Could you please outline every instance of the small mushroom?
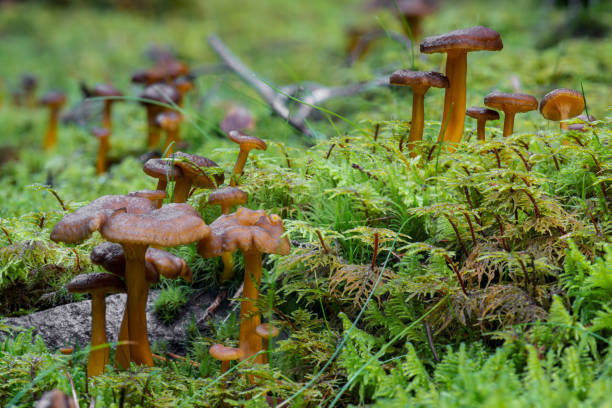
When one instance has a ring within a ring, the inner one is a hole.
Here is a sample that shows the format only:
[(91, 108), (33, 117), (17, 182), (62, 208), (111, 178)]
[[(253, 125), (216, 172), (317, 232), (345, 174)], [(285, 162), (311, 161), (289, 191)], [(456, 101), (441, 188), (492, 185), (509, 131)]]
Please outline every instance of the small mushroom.
[[(237, 188), (231, 187), (214, 190), (208, 197), (208, 203), (211, 205), (221, 205), (222, 214), (229, 214), (231, 211), (231, 207), (237, 205), (246, 204), (248, 197), (246, 193)], [(234, 261), (231, 252), (225, 252), (221, 255), (224, 265), (224, 269), (219, 280), (222, 282), (229, 280), (234, 276)]]
[(55, 389), (51, 391), (46, 392), (42, 395), (41, 399), (36, 402), (35, 408), (77, 408), (74, 400), (60, 390)]
[(177, 89), (181, 96), (180, 102), (178, 104), (179, 107), (182, 107), (184, 103), (185, 95), (189, 92), (194, 89), (194, 83), (188, 76), (182, 76), (176, 79), (175, 79), (172, 85)]
[(66, 97), (64, 93), (59, 91), (54, 91), (46, 94), (41, 98), (40, 103), (42, 105), (48, 107), (50, 112), (49, 121), (43, 144), (43, 149), (47, 150), (57, 145), (57, 131), (59, 119), (59, 112), (66, 101)]
[(107, 156), (110, 149), (110, 130), (107, 128), (93, 128), (92, 131), (93, 136), (97, 138), (99, 142), (99, 146), (97, 155), (96, 166), (96, 173), (99, 175), (104, 174), (107, 170)]
[(444, 88), (448, 88), (449, 82), (445, 76), (436, 72), (425, 72), (405, 70), (400, 70), (393, 73), (390, 78), (391, 85), (410, 86), (413, 92), (412, 119), (408, 142), (410, 153), (410, 157), (415, 157), (415, 143), (422, 140), (424, 125), (424, 96), (430, 87)]
[(220, 129), (225, 133), (228, 134), (232, 131), (238, 131), (240, 132), (251, 131), (254, 129), (255, 125), (254, 119), (250, 112), (244, 107), (235, 105), (230, 107), (226, 115), (220, 125)]
[(399, 0), (395, 9), (399, 8), (399, 15), (407, 22), (410, 32), (404, 28), (407, 35), (411, 35), (411, 39), (418, 39), (421, 37), (422, 29), (421, 31), (422, 20), (427, 16), (436, 12), (438, 8), (437, 2), (430, 0)]
[(67, 290), (72, 293), (88, 293), (92, 296), (91, 307), (92, 322), (91, 325), (91, 349), (89, 356), (87, 367), (87, 377), (93, 377), (102, 374), (107, 363), (108, 363), (109, 353), (108, 343), (106, 335), (106, 309), (105, 298), (107, 294), (114, 293), (125, 292), (125, 285), (122, 279), (113, 274), (105, 273), (94, 273), (92, 274), (83, 274), (76, 277), (66, 285)]
[[(239, 348), (245, 353), (241, 360), (250, 358), (262, 350), (262, 340), (254, 330), (260, 325), (260, 318), (258, 309), (256, 305), (262, 273), (262, 253), (270, 253), (286, 255), (290, 252), (290, 244), (288, 238), (284, 236), (284, 230), (281, 218), (276, 214), (268, 215), (262, 210), (255, 211), (241, 206), (235, 213), (221, 216), (210, 225), (212, 233), (198, 243), (198, 252), (205, 258), (220, 256), (224, 252), (232, 252), (239, 250), (244, 254), (245, 268), (243, 292), (244, 299), (241, 303), (240, 320)], [(263, 363), (262, 355), (258, 355), (255, 359), (255, 363)]]
[(159, 141), (160, 135), (160, 130), (156, 123), (156, 117), (162, 112), (170, 109), (166, 105), (174, 106), (180, 101), (180, 93), (172, 86), (158, 83), (147, 87), (139, 96), (142, 100), (140, 103), (146, 108), (148, 132), (147, 146), (152, 149), (156, 147)]
[(266, 353), (264, 356), (264, 363), (267, 363), (269, 359), (268, 360), (269, 345), (270, 347), (269, 341), (273, 338), (278, 336), (280, 332), (278, 328), (268, 323), (264, 323), (257, 326), (255, 330), (256, 334), (260, 336), (263, 340), (263, 348)]
[(120, 98), (125, 95), (112, 85), (108, 84), (97, 84), (92, 88), (90, 93), (92, 97), (100, 97), (104, 98), (104, 104), (102, 116), (102, 126), (110, 131), (112, 130), (112, 105)]
[(445, 74), (449, 82), (449, 86), (446, 90), (444, 104), (444, 108), (440, 133), (438, 140), (456, 144), (460, 141), (464, 130), (466, 103), (466, 87), (467, 53), (473, 51), (499, 51), (504, 47), (499, 33), (486, 27), (477, 26), (454, 31), (444, 34), (425, 38), (420, 45), (420, 51), (427, 54), (443, 52), (447, 54)]
[(209, 352), (212, 357), (222, 362), (221, 367), (221, 374), (222, 374), (228, 371), (230, 367), (230, 361), (238, 360), (243, 358), (244, 352), (239, 348), (227, 347), (221, 344), (215, 344), (209, 348)]
[(237, 184), (237, 180), (242, 174), (249, 152), (253, 149), (264, 150), (268, 149), (266, 143), (262, 140), (256, 137), (250, 136), (234, 130), (228, 133), (228, 138), (240, 146), (238, 157), (233, 170), (232, 178), (230, 182), (230, 186), (235, 187)]
[(20, 87), (23, 93), (23, 102), (26, 107), (32, 108), (36, 106), (36, 90), (38, 86), (38, 80), (36, 76), (32, 74), (22, 74), (20, 81)]
[(164, 148), (164, 152), (169, 156), (172, 152), (173, 148), (180, 140), (180, 124), (182, 120), (182, 116), (178, 112), (174, 111), (166, 111), (168, 112), (163, 112), (156, 116), (155, 124), (166, 133), (166, 143)]
[(471, 117), (477, 120), (477, 134), (478, 140), (485, 141), (485, 125), (487, 121), (492, 120), (498, 120), (500, 117), (498, 112), (494, 110), (489, 109), (482, 107), (478, 107), (472, 106), (466, 110), (466, 114)]
[(167, 198), (167, 194), (165, 190), (141, 190), (137, 191), (128, 193), (128, 196), (142, 197), (151, 200), (154, 204), (156, 208), (160, 208), (164, 199)]
[(538, 102), (536, 98), (528, 94), (516, 93), (510, 93), (494, 92), (487, 95), (484, 100), (485, 105), (491, 108), (503, 111), (504, 113), (504, 121), (503, 136), (505, 137), (513, 134), (514, 120), (516, 113), (522, 113), (532, 111), (538, 108)]
[(540, 112), (544, 118), (553, 121), (560, 121), (560, 128), (564, 130), (569, 130), (569, 125), (565, 121), (581, 114), (585, 107), (583, 95), (579, 92), (571, 89), (559, 88), (548, 93), (541, 99), (539, 108)]
[(149, 159), (143, 166), (143, 171), (150, 176), (159, 180), (155, 189), (165, 191), (167, 187), (168, 182), (173, 182), (183, 177), (183, 173), (179, 167), (173, 165), (169, 160), (155, 159)]

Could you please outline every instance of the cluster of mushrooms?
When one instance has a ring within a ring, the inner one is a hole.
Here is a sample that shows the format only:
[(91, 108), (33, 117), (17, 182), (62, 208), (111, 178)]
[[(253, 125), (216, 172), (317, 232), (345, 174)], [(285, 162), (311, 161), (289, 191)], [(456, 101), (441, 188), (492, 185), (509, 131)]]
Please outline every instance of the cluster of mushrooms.
[[(466, 88), (467, 54), (473, 51), (499, 51), (504, 47), (499, 33), (487, 27), (477, 26), (426, 38), (420, 43), (420, 51), (427, 54), (434, 53), (446, 53), (446, 75), (436, 72), (426, 72), (406, 70), (400, 70), (393, 73), (390, 78), (390, 84), (411, 87), (413, 94), (412, 117), (408, 145), (411, 157), (416, 156), (415, 146), (422, 140), (424, 123), (424, 94), (432, 87), (445, 89), (444, 107), (438, 141), (447, 143), (451, 149), (461, 140), (464, 130), (465, 114), (477, 120), (477, 136), (479, 140), (485, 140), (485, 122), (501, 118), (496, 110), (504, 112), (503, 136), (510, 136), (514, 130), (514, 119), (516, 114), (538, 109), (538, 100), (529, 94), (492, 92), (484, 98), (485, 107), (471, 107), (466, 110)], [(539, 103), (539, 110), (543, 117), (552, 121), (561, 121), (561, 129), (568, 129), (568, 125), (565, 121), (581, 114), (585, 106), (582, 93), (569, 89), (556, 89), (545, 95)]]
[[(262, 254), (288, 254), (290, 246), (280, 217), (261, 210), (252, 210), (241, 206), (232, 214), (231, 207), (246, 204), (248, 195), (237, 187), (250, 151), (254, 149), (266, 150), (267, 145), (263, 140), (243, 133), (235, 128), (243, 126), (242, 115), (230, 115), (222, 126), (228, 133), (228, 137), (239, 145), (239, 152), (229, 185), (221, 188), (226, 178), (216, 162), (204, 157), (176, 151), (167, 158), (151, 158), (143, 165), (143, 172), (157, 180), (156, 189), (132, 192), (126, 195), (110, 195), (101, 197), (67, 215), (55, 225), (51, 233), (51, 240), (69, 243), (83, 242), (96, 231), (107, 241), (93, 248), (90, 256), (93, 263), (101, 266), (109, 273), (90, 273), (77, 276), (66, 286), (69, 291), (75, 293), (90, 293), (92, 300), (92, 322), (91, 345), (87, 369), (88, 376), (92, 377), (102, 373), (109, 361), (109, 344), (106, 336), (105, 307), (105, 295), (112, 293), (127, 293), (126, 306), (118, 337), (115, 359), (119, 367), (126, 368), (132, 363), (151, 366), (154, 362), (147, 335), (146, 306), (149, 286), (159, 281), (161, 275), (169, 279), (181, 278), (191, 282), (193, 273), (184, 260), (162, 249), (197, 242), (198, 251), (204, 258), (222, 257), (224, 265), (219, 281), (229, 280), (234, 274), (233, 253), (239, 250), (244, 255), (245, 265), (239, 344), (238, 348), (226, 347), (220, 344), (213, 345), (210, 350), (211, 355), (221, 361), (223, 371), (228, 370), (230, 361), (250, 359), (258, 363), (267, 361), (262, 354), (270, 338), (278, 335), (279, 330), (269, 324), (262, 324), (256, 305), (262, 273)], [(195, 188), (209, 189), (208, 204), (221, 206), (222, 216), (207, 226), (198, 212), (186, 202)], [(169, 197), (167, 191), (172, 182), (173, 186), (170, 196), (173, 202), (164, 205), (163, 200)]]

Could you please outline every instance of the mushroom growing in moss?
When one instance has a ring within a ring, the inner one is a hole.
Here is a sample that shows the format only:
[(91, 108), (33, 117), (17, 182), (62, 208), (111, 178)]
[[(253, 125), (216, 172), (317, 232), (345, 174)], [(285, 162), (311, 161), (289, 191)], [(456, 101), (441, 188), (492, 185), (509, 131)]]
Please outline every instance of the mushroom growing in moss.
[(173, 149), (178, 142), (180, 142), (180, 124), (182, 120), (182, 116), (176, 111), (170, 111), (166, 112), (163, 112), (156, 116), (155, 124), (166, 133), (166, 142), (164, 147), (164, 151), (168, 157), (168, 155), (172, 154)]
[(264, 150), (268, 149), (266, 143), (262, 140), (256, 137), (247, 135), (237, 131), (230, 131), (228, 134), (229, 139), (236, 143), (240, 146), (238, 157), (233, 170), (230, 186), (235, 187), (237, 184), (237, 179), (239, 179), (242, 174), (249, 152), (253, 149)]
[(278, 328), (268, 323), (263, 323), (256, 327), (255, 331), (263, 340), (263, 348), (266, 353), (264, 356), (264, 363), (267, 363), (269, 359), (268, 354), (270, 346), (270, 339), (278, 336), (280, 332)]
[(425, 53), (447, 53), (445, 74), (449, 82), (449, 86), (446, 90), (444, 104), (444, 108), (440, 133), (438, 141), (446, 141), (455, 144), (461, 140), (464, 128), (466, 104), (466, 89), (467, 53), (473, 51), (499, 51), (504, 47), (499, 33), (486, 27), (478, 26), (459, 30), (440, 35), (425, 38), (420, 45), (420, 52)]
[(107, 128), (93, 128), (92, 131), (93, 136), (97, 138), (99, 142), (99, 146), (97, 155), (96, 166), (96, 173), (99, 175), (104, 174), (107, 170), (107, 156), (110, 149), (110, 130)]
[(411, 157), (416, 156), (415, 149), (415, 143), (422, 140), (424, 125), (424, 96), (430, 87), (444, 88), (448, 88), (449, 82), (445, 76), (436, 72), (424, 72), (405, 70), (400, 70), (393, 73), (390, 78), (391, 85), (410, 86), (413, 92), (412, 118), (408, 143)]
[(96, 84), (90, 91), (91, 96), (96, 97), (105, 98), (103, 102), (102, 122), (102, 126), (112, 132), (112, 106), (117, 100), (125, 95), (112, 85), (108, 84)]
[(547, 93), (540, 102), (539, 110), (544, 118), (553, 121), (560, 121), (560, 129), (569, 130), (569, 126), (566, 121), (581, 114), (585, 107), (583, 95), (579, 92), (571, 89), (560, 88)]
[[(211, 224), (212, 234), (198, 243), (198, 252), (205, 258), (220, 256), (224, 252), (232, 252), (240, 249), (244, 256), (245, 266), (243, 297), (240, 314), (241, 319), (239, 339), (239, 347), (244, 353), (243, 360), (248, 359), (262, 351), (262, 340), (255, 330), (260, 324), (259, 312), (256, 306), (262, 274), (262, 253), (287, 255), (290, 250), (290, 244), (288, 238), (284, 236), (284, 230), (281, 218), (274, 214), (268, 215), (262, 210), (255, 211), (241, 206), (235, 213), (221, 216)], [(263, 363), (263, 358), (261, 354), (254, 358), (256, 363)]]
[(62, 107), (66, 101), (66, 97), (64, 93), (59, 91), (54, 91), (46, 94), (40, 99), (40, 104), (49, 108), (50, 113), (48, 125), (43, 144), (43, 149), (46, 150), (50, 149), (56, 146), (57, 142), (57, 131), (59, 120), (59, 114)]
[(467, 115), (477, 120), (477, 136), (478, 140), (485, 141), (485, 125), (487, 121), (492, 120), (498, 120), (500, 117), (497, 111), (481, 107), (476, 107), (474, 106), (467, 109), (466, 112)]
[(93, 377), (102, 374), (109, 358), (109, 352), (108, 343), (106, 335), (106, 307), (105, 298), (107, 294), (125, 292), (125, 285), (122, 279), (113, 274), (106, 273), (81, 274), (70, 281), (66, 286), (67, 290), (72, 293), (89, 293), (91, 296), (91, 314), (92, 318), (91, 327), (91, 349), (89, 356), (87, 367), (87, 377)]
[(504, 113), (504, 121), (503, 136), (505, 137), (513, 134), (514, 120), (516, 113), (523, 113), (532, 111), (538, 108), (538, 102), (536, 98), (528, 94), (516, 93), (510, 93), (494, 92), (487, 95), (484, 100), (485, 105), (491, 108), (503, 111)]
[(147, 114), (147, 146), (152, 149), (156, 147), (159, 141), (160, 135), (160, 130), (156, 123), (156, 118), (160, 113), (169, 109), (167, 106), (172, 106), (177, 104), (180, 100), (180, 94), (174, 87), (164, 84), (155, 84), (147, 87), (139, 96), (142, 100), (140, 103), (145, 107)]
[(209, 348), (209, 352), (212, 357), (222, 362), (220, 374), (223, 374), (229, 370), (231, 361), (242, 359), (245, 353), (239, 348), (228, 347), (221, 344), (215, 344)]

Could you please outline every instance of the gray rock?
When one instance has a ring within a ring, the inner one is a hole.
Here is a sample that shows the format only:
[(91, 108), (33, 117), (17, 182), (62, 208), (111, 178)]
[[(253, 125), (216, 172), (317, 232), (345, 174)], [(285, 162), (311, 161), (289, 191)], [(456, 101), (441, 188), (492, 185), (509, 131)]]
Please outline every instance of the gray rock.
[[(61, 347), (72, 346), (86, 347), (89, 343), (91, 331), (91, 301), (87, 300), (59, 306), (27, 315), (13, 318), (8, 318), (4, 322), (10, 326), (27, 329), (34, 328), (34, 333), (41, 336), (50, 350), (56, 350)], [(174, 323), (168, 325), (161, 321), (153, 311), (155, 299), (159, 296), (160, 291), (150, 291), (146, 309), (149, 341), (153, 344), (155, 342), (163, 342), (167, 344), (167, 351), (181, 353), (185, 351), (187, 339), (187, 330), (192, 321), (198, 322), (204, 315), (206, 310), (216, 297), (216, 293), (198, 293), (189, 300)], [(106, 297), (107, 339), (111, 342), (116, 342), (124, 311), (126, 294), (118, 294)], [(212, 319), (225, 317), (229, 311), (227, 300), (212, 313)], [(203, 334), (207, 331), (208, 324), (204, 321), (198, 327)]]

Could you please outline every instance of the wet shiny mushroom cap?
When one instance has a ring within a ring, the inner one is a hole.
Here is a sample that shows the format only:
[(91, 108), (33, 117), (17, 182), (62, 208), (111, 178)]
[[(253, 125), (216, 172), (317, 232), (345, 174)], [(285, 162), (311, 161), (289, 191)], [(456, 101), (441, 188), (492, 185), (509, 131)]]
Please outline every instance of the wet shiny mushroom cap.
[(549, 120), (558, 121), (575, 117), (581, 114), (585, 107), (583, 95), (578, 91), (562, 88), (560, 89), (556, 89), (546, 94), (541, 100), (539, 110), (543, 117)]
[(97, 127), (93, 129), (92, 128), (92, 132), (93, 136), (99, 139), (101, 139), (106, 138), (110, 136), (110, 130), (106, 128)]
[(148, 199), (153, 201), (156, 200), (162, 200), (166, 198), (167, 198), (167, 194), (165, 190), (141, 190), (137, 191), (128, 193), (128, 196), (133, 197), (139, 197)]
[(466, 114), (471, 117), (478, 120), (498, 120), (500, 117), (498, 112), (494, 110), (483, 107), (478, 107), (472, 106), (466, 110)]
[(116, 293), (125, 292), (125, 285), (122, 279), (117, 275), (110, 273), (91, 273), (87, 274), (81, 274), (72, 279), (66, 286), (67, 290), (72, 293), (91, 293), (97, 291), (102, 291), (105, 293)]
[(145, 260), (147, 263), (147, 267), (152, 266), (157, 273), (169, 279), (175, 279), (179, 276), (188, 282), (192, 282), (193, 273), (192, 271), (183, 259), (168, 252), (155, 248), (151, 247), (146, 250)]
[(51, 91), (42, 96), (40, 100), (40, 104), (46, 106), (56, 108), (62, 106), (66, 101), (66, 96), (64, 92), (58, 91)]
[[(181, 97), (180, 93), (173, 87), (169, 85), (159, 83), (148, 86), (139, 96), (140, 98), (157, 102), (162, 103), (168, 105), (172, 105), (176, 104), (180, 101)], [(152, 104), (147, 101), (140, 101), (141, 104), (145, 105)]]
[(264, 253), (287, 255), (290, 250), (290, 244), (288, 238), (283, 235), (285, 231), (280, 216), (273, 214), (268, 216), (264, 210), (251, 210), (245, 207), (241, 207), (234, 213), (221, 216), (210, 225), (212, 232), (208, 238), (201, 240), (198, 244), (198, 252), (205, 258), (220, 256), (224, 252), (233, 252), (239, 249), (243, 252), (249, 252), (253, 251)]
[(148, 175), (155, 178), (169, 182), (174, 181), (178, 179), (183, 177), (183, 173), (179, 167), (174, 166), (172, 162), (164, 159), (149, 159), (143, 166), (143, 171)]
[(208, 203), (211, 205), (218, 205), (231, 207), (232, 206), (246, 203), (248, 199), (248, 195), (243, 191), (237, 188), (233, 187), (227, 187), (220, 189), (216, 190), (211, 193), (208, 198)]
[(431, 71), (427, 72), (407, 70), (398, 70), (393, 73), (390, 78), (390, 84), (393, 85), (408, 86), (413, 88), (428, 89), (429, 87), (448, 88), (449, 84), (448, 78), (440, 73)]
[(244, 356), (244, 352), (240, 348), (227, 347), (221, 344), (215, 344), (209, 348), (209, 352), (211, 356), (217, 360), (222, 361), (231, 361), (240, 359)]
[(96, 246), (95, 246), (90, 254), (90, 259), (93, 264), (102, 266), (105, 270), (121, 277), (125, 276), (126, 263), (122, 245), (109, 242), (105, 242)]
[(253, 130), (255, 125), (254, 119), (250, 112), (245, 108), (241, 106), (232, 106), (229, 110), (220, 125), (221, 130), (228, 135), (232, 131), (244, 131)]
[(206, 238), (210, 233), (210, 229), (204, 222), (199, 215), (191, 206), (181, 203), (166, 204), (159, 209), (144, 213), (135, 214), (123, 211), (117, 211), (109, 217), (100, 230), (103, 237), (112, 242), (130, 245), (153, 245), (171, 247), (191, 243)]
[(170, 131), (176, 131), (179, 127), (182, 120), (182, 116), (178, 112), (174, 111), (170, 111), (168, 112), (163, 112), (156, 116), (155, 122), (157, 126), (165, 130)]
[(536, 98), (527, 94), (494, 92), (487, 95), (484, 100), (485, 105), (491, 108), (504, 111), (505, 112), (511, 112), (520, 113), (532, 111), (538, 108), (538, 102)]
[(99, 84), (95, 85), (91, 91), (92, 96), (99, 97), (122, 97), (123, 93), (116, 88), (112, 84)]
[(171, 154), (170, 159), (174, 159), (174, 166), (180, 168), (184, 176), (192, 179), (192, 185), (196, 187), (205, 188), (215, 188), (219, 185), (223, 184), (225, 175), (222, 173), (213, 174), (214, 181), (206, 172), (206, 168), (217, 168), (219, 167), (217, 163), (205, 157), (181, 152)]
[(279, 329), (272, 325), (268, 323), (265, 323), (258, 325), (255, 330), (256, 334), (263, 338), (267, 340), (274, 337), (278, 336), (280, 332)]
[(234, 130), (229, 132), (228, 136), (230, 140), (240, 145), (240, 148), (246, 150), (258, 149), (259, 150), (266, 150), (267, 146), (265, 142), (259, 138), (242, 133)]
[(440, 35), (428, 37), (423, 40), (420, 45), (420, 51), (423, 53), (434, 53), (458, 51), (468, 52), (473, 51), (497, 51), (503, 49), (503, 43), (498, 32), (486, 27), (479, 26), (469, 28), (456, 30)]
[(50, 238), (54, 241), (60, 241), (68, 243), (74, 243), (82, 241), (87, 238), (94, 232), (100, 229), (107, 220), (113, 211), (123, 208), (129, 214), (139, 214), (146, 213), (155, 209), (154, 205), (151, 201), (144, 198), (123, 196), (124, 195), (107, 195), (94, 200), (85, 206), (80, 208), (73, 213), (67, 215), (53, 227)]

